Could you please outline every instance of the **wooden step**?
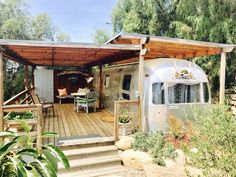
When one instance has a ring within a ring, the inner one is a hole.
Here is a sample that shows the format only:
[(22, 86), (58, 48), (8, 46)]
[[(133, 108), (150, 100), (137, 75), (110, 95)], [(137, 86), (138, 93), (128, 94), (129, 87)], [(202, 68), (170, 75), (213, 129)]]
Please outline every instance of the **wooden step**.
[(91, 156), (95, 156), (97, 157), (103, 155), (101, 156), (108, 155), (113, 155), (117, 154), (117, 150), (119, 150), (113, 145), (109, 145), (111, 146), (103, 146), (95, 147), (85, 148), (81, 148), (69, 150), (65, 150), (63, 151), (65, 155), (66, 155), (69, 160), (76, 159), (87, 158), (85, 157)]
[(83, 169), (93, 168), (99, 166), (109, 165), (114, 164), (121, 164), (120, 156), (117, 154), (115, 155), (109, 155), (102, 157), (98, 157), (94, 156), (83, 159), (76, 159), (70, 160), (70, 168), (69, 170), (63, 169), (65, 168), (61, 165), (63, 164), (59, 164), (58, 168), (60, 173), (66, 173), (75, 171)]
[(61, 147), (65, 146), (82, 145), (88, 145), (105, 143), (109, 143), (114, 144), (114, 137), (95, 137), (91, 138), (85, 138), (75, 139), (71, 139), (59, 140), (58, 142), (58, 146), (62, 146)]
[(59, 177), (95, 177), (113, 174), (115, 173), (119, 173), (125, 170), (125, 168), (119, 164), (112, 164), (114, 165), (110, 165), (101, 167), (95, 167), (91, 169), (84, 169), (72, 172), (64, 173), (63, 174), (59, 173), (58, 176)]

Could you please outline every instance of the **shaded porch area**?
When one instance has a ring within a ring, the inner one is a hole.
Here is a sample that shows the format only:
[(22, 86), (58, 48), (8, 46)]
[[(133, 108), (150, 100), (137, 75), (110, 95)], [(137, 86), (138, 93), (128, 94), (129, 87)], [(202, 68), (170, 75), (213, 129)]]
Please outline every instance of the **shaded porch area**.
[(113, 126), (114, 128), (113, 122), (109, 121), (104, 121), (104, 119), (109, 120), (113, 120), (113, 115), (102, 109), (97, 110), (97, 112), (91, 112), (87, 114), (86, 112), (82, 110), (79, 112), (74, 111), (74, 104), (54, 104), (55, 114), (54, 118), (51, 109), (45, 117), (44, 115), (42, 129), (44, 133), (48, 131), (53, 132), (60, 134), (58, 138), (48, 138), (43, 140), (43, 143), (52, 143), (57, 144), (57, 140), (71, 140), (87, 138), (94, 137), (109, 137), (113, 136), (113, 131), (114, 133)]

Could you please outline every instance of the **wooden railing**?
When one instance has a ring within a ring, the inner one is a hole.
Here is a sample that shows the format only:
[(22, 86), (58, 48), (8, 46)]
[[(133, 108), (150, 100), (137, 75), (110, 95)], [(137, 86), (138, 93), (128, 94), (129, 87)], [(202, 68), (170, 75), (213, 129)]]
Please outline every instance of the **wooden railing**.
[(121, 119), (125, 117), (129, 119), (130, 121), (129, 123), (131, 127), (130, 126), (132, 133), (133, 131), (137, 131), (140, 129), (141, 125), (140, 106), (140, 101), (136, 100), (124, 100), (120, 101), (115, 101), (114, 106), (114, 139), (116, 142), (119, 138), (119, 132), (120, 126), (119, 119)]
[[(37, 138), (37, 145), (36, 145), (38, 149), (41, 149), (42, 140), (41, 136), (42, 132), (42, 105), (40, 104), (35, 105), (35, 104), (28, 105), (24, 104), (20, 105), (8, 105), (2, 106), (3, 112), (4, 113), (17, 112), (32, 111), (34, 115), (35, 118), (33, 119), (25, 120), (28, 124), (32, 125), (36, 125), (36, 131), (34, 131), (30, 132), (30, 135), (38, 137)], [(4, 120), (5, 129), (11, 126), (12, 125), (20, 124), (20, 121), (14, 120)]]
[[(25, 120), (24, 121), (31, 125), (32, 125), (36, 126), (36, 130), (29, 133), (32, 137), (33, 136), (37, 137), (37, 140), (36, 145), (38, 149), (41, 149), (42, 140), (41, 136), (42, 132), (42, 105), (40, 104), (31, 104), (32, 102), (32, 97), (30, 92), (34, 89), (33, 87), (29, 89), (27, 89), (19, 93), (3, 103), (5, 104), (2, 106), (2, 110), (6, 118), (11, 112), (22, 112), (29, 111), (33, 112), (34, 118)], [(22, 123), (18, 120), (6, 120), (4, 117), (4, 121), (3, 121), (5, 129), (7, 129), (21, 124)], [(19, 134), (24, 134), (24, 132), (16, 132)]]
[(33, 100), (31, 100), (30, 91), (34, 89), (33, 86), (32, 88), (24, 90), (11, 98), (3, 103), (3, 105), (19, 104), (23, 104), (27, 102), (29, 103)]

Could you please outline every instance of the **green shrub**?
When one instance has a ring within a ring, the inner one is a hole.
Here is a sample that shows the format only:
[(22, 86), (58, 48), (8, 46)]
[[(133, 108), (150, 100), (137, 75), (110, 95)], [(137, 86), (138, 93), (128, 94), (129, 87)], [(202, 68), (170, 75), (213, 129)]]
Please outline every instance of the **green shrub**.
[(156, 164), (165, 166), (165, 159), (171, 158), (172, 159), (173, 159), (178, 155), (176, 154), (174, 146), (166, 142), (164, 136), (162, 132), (153, 133), (151, 134), (147, 134), (140, 132), (139, 132), (135, 134), (134, 139), (135, 139), (132, 145), (132, 146), (134, 150), (138, 150), (150, 153), (153, 159), (153, 162)]
[(235, 119), (232, 115), (228, 110), (228, 107), (221, 105), (216, 105), (199, 115), (194, 124), (194, 128), (197, 133), (193, 135), (192, 141), (192, 145), (198, 149), (198, 153), (190, 153), (191, 161), (192, 159), (192, 164), (198, 167), (203, 169), (206, 176), (236, 176), (236, 123)]
[(25, 112), (12, 112), (7, 116), (6, 117), (7, 120), (19, 120), (32, 119), (33, 117), (33, 113), (29, 111)]
[(134, 150), (138, 150), (142, 151), (147, 152), (147, 138), (148, 138), (147, 134), (146, 134), (142, 132), (137, 132), (136, 134), (135, 132), (134, 139), (135, 139), (132, 145), (132, 147)]

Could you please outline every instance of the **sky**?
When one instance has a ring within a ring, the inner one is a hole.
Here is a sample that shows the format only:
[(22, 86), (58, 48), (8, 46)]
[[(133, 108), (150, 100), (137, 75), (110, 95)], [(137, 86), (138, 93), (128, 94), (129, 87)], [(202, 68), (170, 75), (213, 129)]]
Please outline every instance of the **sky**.
[(33, 15), (37, 15), (43, 13), (47, 13), (51, 17), (53, 24), (57, 26), (61, 32), (63, 32), (71, 36), (71, 41), (76, 42), (89, 42), (89, 43), (93, 42), (93, 37), (96, 29), (105, 29), (112, 37), (112, 31), (111, 18), (112, 10), (117, 4), (118, 0), (27, 0), (30, 6), (30, 13)]

